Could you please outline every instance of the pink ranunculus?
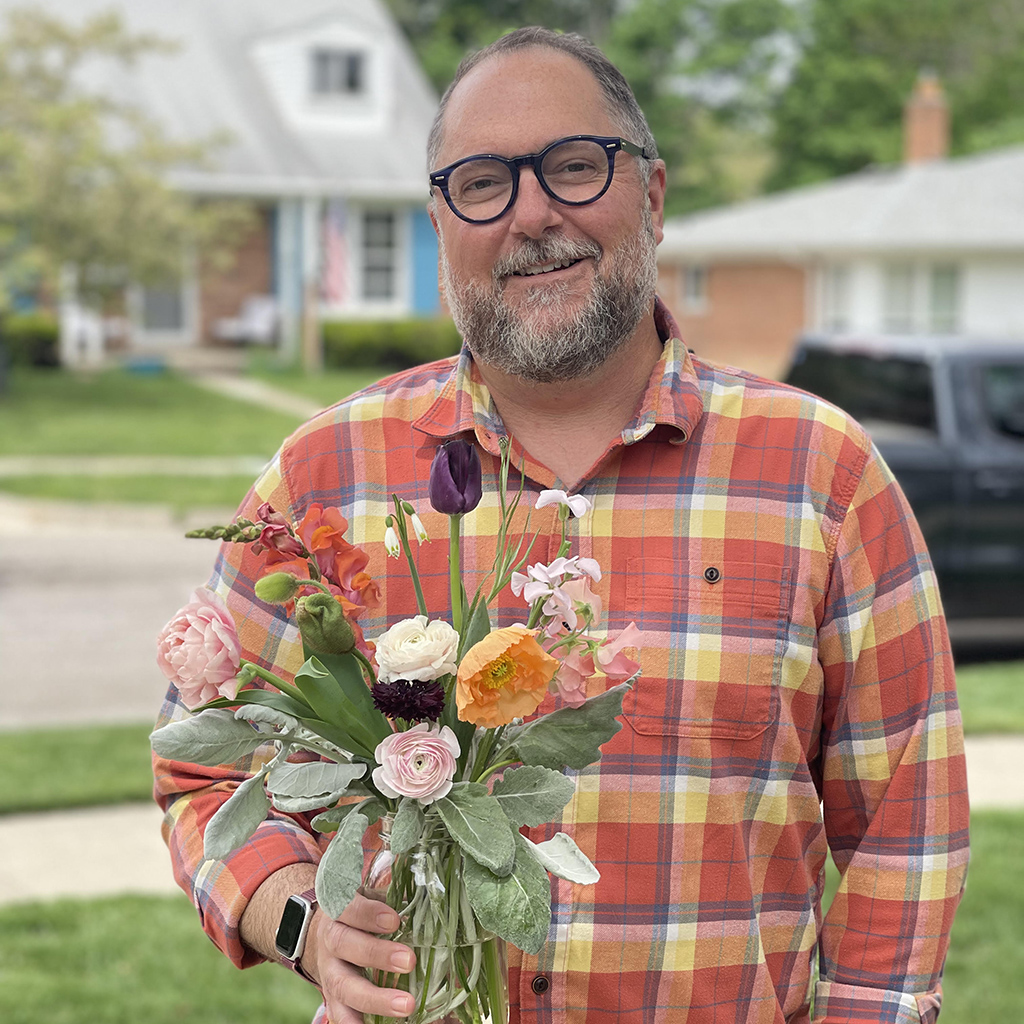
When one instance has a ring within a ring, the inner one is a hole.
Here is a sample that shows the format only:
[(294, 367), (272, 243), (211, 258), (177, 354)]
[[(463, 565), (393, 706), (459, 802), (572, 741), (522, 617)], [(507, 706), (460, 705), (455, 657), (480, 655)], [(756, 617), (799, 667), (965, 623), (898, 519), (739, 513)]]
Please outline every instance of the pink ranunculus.
[(639, 669), (639, 663), (622, 653), (623, 647), (639, 647), (642, 634), (635, 622), (631, 623), (621, 631), (615, 639), (608, 639), (597, 651), (598, 668), (607, 676), (614, 679), (630, 679)]
[(454, 732), (448, 727), (421, 723), (405, 731), (394, 733), (382, 740), (375, 750), (375, 758), (379, 765), (372, 773), (373, 782), (385, 797), (394, 798), (401, 796), (414, 798), (424, 805), (446, 796), (451, 789), (460, 747)]
[(234, 697), (238, 690), (237, 675), (240, 669), (240, 644), (233, 618), (225, 603), (210, 589), (203, 587), (194, 591), (189, 602), (164, 627), (157, 638), (157, 662), (162, 671), (177, 688), (186, 707), (193, 708), (221, 696)]

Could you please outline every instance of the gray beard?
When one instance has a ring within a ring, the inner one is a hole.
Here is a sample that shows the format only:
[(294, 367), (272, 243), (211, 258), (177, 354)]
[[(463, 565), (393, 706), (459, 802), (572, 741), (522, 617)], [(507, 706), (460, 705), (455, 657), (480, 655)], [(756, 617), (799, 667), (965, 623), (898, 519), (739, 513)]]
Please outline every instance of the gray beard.
[(611, 277), (606, 280), (596, 273), (589, 300), (576, 312), (548, 325), (531, 324), (530, 309), (545, 310), (563, 303), (568, 287), (538, 287), (524, 313), (514, 312), (505, 302), (501, 281), (509, 274), (531, 265), (586, 258), (602, 259), (604, 249), (592, 240), (575, 241), (556, 235), (541, 240), (527, 239), (518, 250), (495, 263), (491, 288), (455, 280), (442, 241), (440, 251), (445, 295), (454, 320), (474, 357), (505, 373), (538, 383), (574, 380), (586, 377), (600, 366), (632, 336), (643, 317), (652, 311), (657, 279), (656, 245), (650, 211), (647, 207), (642, 229), (617, 254)]

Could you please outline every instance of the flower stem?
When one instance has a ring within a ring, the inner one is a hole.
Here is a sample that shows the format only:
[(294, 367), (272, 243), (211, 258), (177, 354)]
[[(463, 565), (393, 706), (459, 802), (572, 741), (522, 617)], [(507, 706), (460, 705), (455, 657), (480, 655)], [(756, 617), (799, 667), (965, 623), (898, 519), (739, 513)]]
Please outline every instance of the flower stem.
[(417, 602), (419, 614), (428, 616), (428, 610), (422, 589), (416, 564), (411, 551), (411, 546), (408, 539), (408, 532), (403, 505), (397, 494), (392, 495), (395, 508), (395, 519), (400, 542), (408, 564)]
[(462, 514), (454, 514), (449, 517), (449, 540), (450, 544), (449, 553), (450, 579), (452, 614), (452, 626), (461, 637), (463, 616), (462, 597), (460, 533)]
[(250, 666), (259, 677), (292, 698), (298, 701), (305, 707), (310, 707), (309, 703), (298, 688), (270, 671), (250, 661), (241, 658), (241, 665)]

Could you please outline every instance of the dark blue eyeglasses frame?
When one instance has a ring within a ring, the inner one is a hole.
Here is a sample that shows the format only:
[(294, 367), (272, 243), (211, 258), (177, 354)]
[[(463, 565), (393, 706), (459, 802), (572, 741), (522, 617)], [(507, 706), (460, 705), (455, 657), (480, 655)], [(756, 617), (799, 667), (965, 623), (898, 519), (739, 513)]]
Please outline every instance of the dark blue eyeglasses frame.
[[(476, 154), (461, 159), (429, 174), (430, 186), (439, 189), (452, 212), (463, 221), (474, 224), (486, 224), (500, 219), (515, 203), (518, 193), (520, 167), (531, 166), (537, 180), (546, 193), (559, 204), (570, 206), (589, 205), (602, 197), (610, 186), (614, 173), (615, 154), (621, 150), (636, 157), (652, 159), (643, 148), (619, 137), (606, 137), (582, 134), (564, 137), (556, 140), (539, 152), (508, 158), (493, 154)], [(543, 160), (553, 148), (570, 141), (591, 141), (600, 145), (608, 156), (608, 169), (607, 178), (601, 190), (592, 198), (578, 201), (565, 200), (554, 193), (545, 180), (541, 168)], [(448, 184), (450, 176), (458, 167), (468, 162), (482, 159), (496, 161), (508, 167), (511, 175), (512, 187), (507, 204), (498, 214), (482, 219), (473, 219), (460, 212), (450, 197)]]

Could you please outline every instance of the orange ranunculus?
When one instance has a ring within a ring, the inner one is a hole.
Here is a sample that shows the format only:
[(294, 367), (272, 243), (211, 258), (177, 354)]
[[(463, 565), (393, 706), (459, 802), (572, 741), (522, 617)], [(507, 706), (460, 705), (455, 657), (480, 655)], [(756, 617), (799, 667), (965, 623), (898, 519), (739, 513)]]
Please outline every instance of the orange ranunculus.
[(513, 719), (531, 714), (544, 699), (549, 683), (559, 666), (558, 660), (546, 652), (535, 639), (536, 630), (529, 630), (521, 626), (511, 626), (492, 631), (465, 654), (458, 669), (456, 699), (459, 719), (489, 728), (505, 725)]

